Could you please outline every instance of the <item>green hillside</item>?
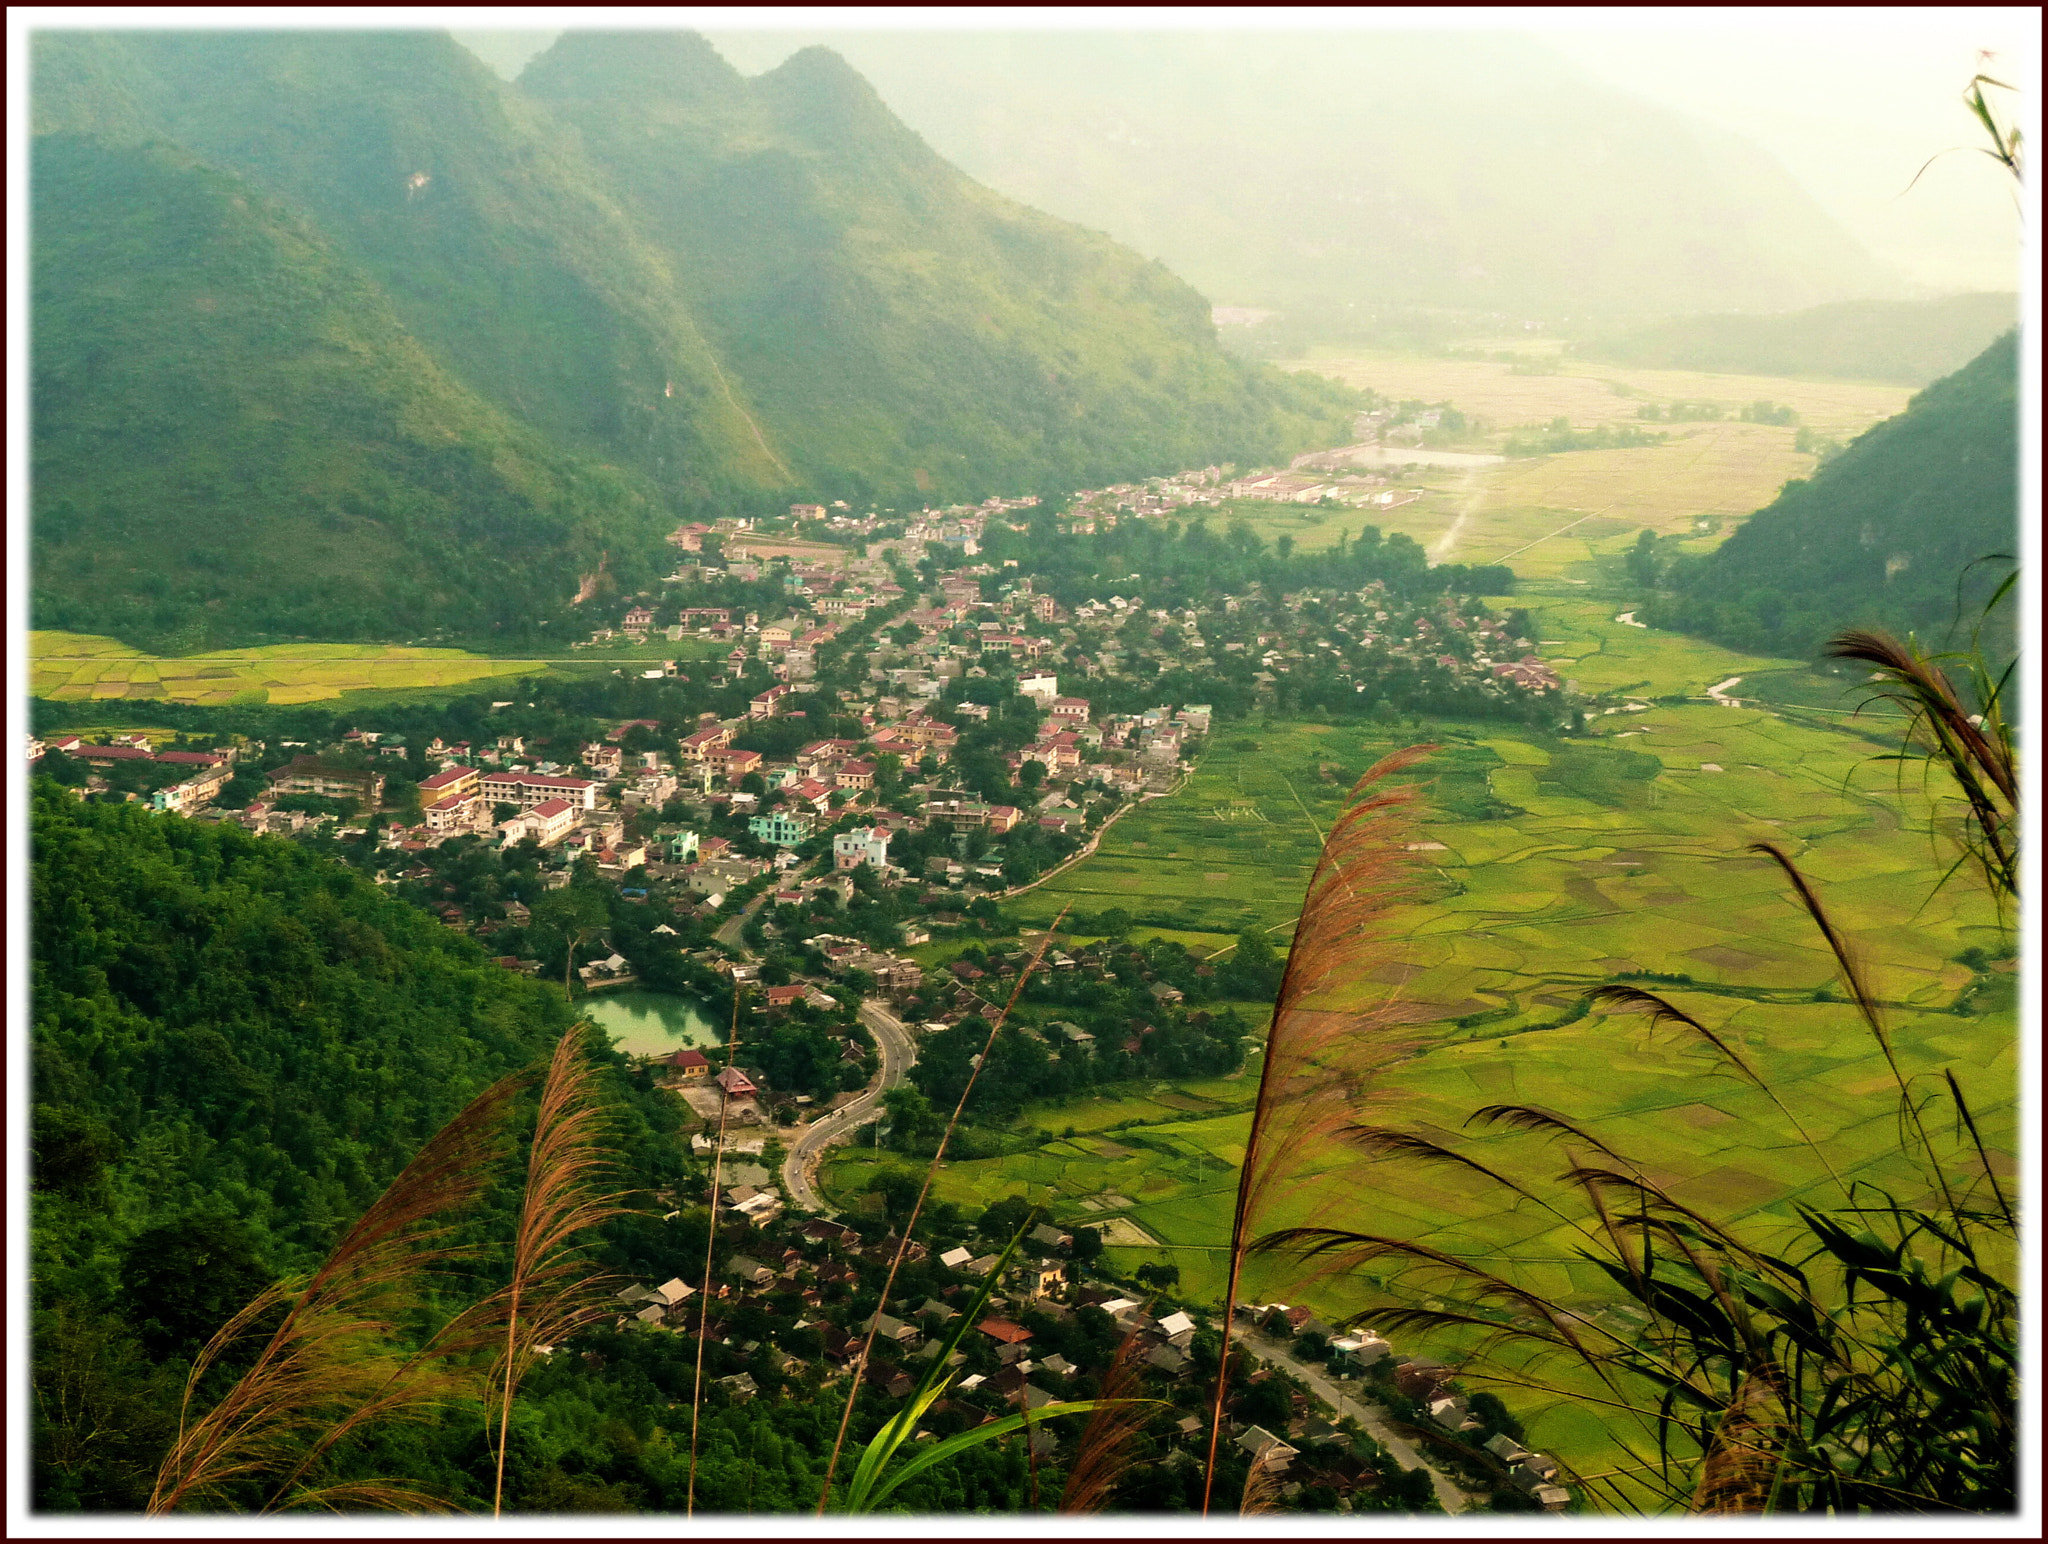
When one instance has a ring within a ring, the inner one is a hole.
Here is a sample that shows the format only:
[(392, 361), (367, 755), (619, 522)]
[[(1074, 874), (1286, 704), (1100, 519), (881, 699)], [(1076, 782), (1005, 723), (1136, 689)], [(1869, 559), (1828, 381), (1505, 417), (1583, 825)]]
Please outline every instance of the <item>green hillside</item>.
[(1640, 329), (1592, 337), (1573, 350), (1591, 358), (1642, 367), (1775, 376), (1820, 376), (1921, 386), (1961, 368), (2016, 322), (2017, 296), (1982, 292), (1925, 301), (1850, 301), (1784, 314), (1722, 314), (1682, 317)]
[(532, 110), (465, 51), (440, 33), (298, 32), (51, 34), (37, 41), (37, 129), (45, 131), (116, 116), (103, 104), (117, 86), (146, 129), (245, 179), (305, 218), (381, 287), (400, 321), (450, 372), (511, 416), (565, 446), (634, 465), (682, 500), (741, 493), (787, 482), (704, 343), (664, 261), (626, 222), (570, 136)]
[(1213, 458), (1266, 462), (1341, 426), (1331, 391), (1247, 369), (1215, 348), (1206, 301), (1155, 263), (988, 192), (948, 165), (891, 114), (867, 84), (833, 52), (807, 48), (767, 74), (747, 81), (696, 35), (570, 33), (526, 69), (518, 86), (574, 125), (637, 222), (661, 242), (719, 353), (754, 395), (767, 428), (808, 484), (837, 494), (888, 490), (911, 467), (919, 490), (953, 498), (990, 485), (1012, 489), (1117, 479), (1162, 456), (1182, 466)]
[[(1970, 564), (1993, 553), (2017, 557), (2017, 333), (2008, 332), (1962, 369), (1915, 395), (1907, 411), (1870, 429), (1808, 481), (1795, 481), (1706, 558), (1678, 560), (1668, 579), (1673, 592), (1641, 613), (1653, 625), (1700, 633), (1737, 647), (1790, 657), (1813, 657), (1830, 632), (1854, 624), (1917, 632), (1932, 643), (1967, 642), (1967, 628), (2010, 563)], [(1949, 631), (1959, 615), (1965, 626), (1959, 636)]]
[(417, 636), (437, 628), (480, 637), (528, 632), (532, 619), (564, 610), (578, 569), (593, 569), (606, 544), (650, 546), (665, 526), (660, 510), (626, 480), (558, 453), (452, 378), (400, 324), (383, 292), (316, 232), (239, 181), (165, 145), (120, 146), (62, 134), (37, 141), (34, 184), (35, 602), (39, 622), (181, 649), (278, 634)]
[(766, 509), (803, 495), (970, 498), (1063, 488), (1223, 460), (1272, 460), (1342, 436), (1350, 392), (1235, 362), (1219, 348), (1202, 299), (1153, 263), (989, 194), (937, 159), (841, 61), (815, 52), (756, 82), (744, 82), (689, 34), (650, 34), (557, 49), (531, 94), (506, 85), (443, 34), (304, 31), (289, 33), (49, 33), (36, 41), (35, 482), (36, 622), (165, 651), (304, 638), (450, 638), (525, 647), (563, 629), (580, 573), (638, 585), (665, 556), (658, 535), (683, 516)]
[[(569, 1021), (559, 992), (487, 962), (480, 946), (306, 847), (220, 825), (154, 817), (140, 805), (82, 804), (45, 781), (34, 799), (34, 1054), (39, 1190), (51, 1197), (52, 1220), (87, 1214), (134, 1229), (224, 1199), (280, 1267), (325, 1248), (430, 1134), (487, 1083), (540, 1054)], [(58, 1165), (57, 1132), (89, 1135), (102, 1157), (89, 1165), (76, 1148), (87, 1136), (64, 1137), (72, 1167)], [(65, 1234), (58, 1228), (45, 1237), (61, 1256)]]

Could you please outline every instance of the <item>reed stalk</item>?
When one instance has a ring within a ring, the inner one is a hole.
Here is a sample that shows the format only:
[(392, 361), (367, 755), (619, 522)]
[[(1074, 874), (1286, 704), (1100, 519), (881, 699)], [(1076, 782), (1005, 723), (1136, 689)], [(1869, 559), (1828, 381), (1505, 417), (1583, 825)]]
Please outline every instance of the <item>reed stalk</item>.
[[(707, 1207), (707, 1238), (703, 1276), (699, 1291), (700, 1309), (692, 1393), (690, 1457), (686, 1495), (686, 1516), (693, 1516), (698, 1463), (705, 1342), (708, 1327), (712, 1266), (717, 1236), (718, 1203), (730, 1096), (722, 1087)], [(742, 984), (735, 973), (733, 984), (733, 1001), (728, 1038), (727, 1066), (736, 1065), (739, 1036)]]
[(999, 1033), (1058, 930), (1068, 908), (1062, 907), (1026, 964), (1004, 1006), (995, 1019), (939, 1140), (910, 1214), (904, 1224), (870, 1326), (850, 1371), (849, 1384), (815, 1515), (825, 1516), (862, 1377), (871, 1351), (881, 1315), (886, 1312), (896, 1277), (947, 1147), (961, 1119), (981, 1069), (992, 1051)]
[(1293, 1162), (1345, 1125), (1366, 1071), (1393, 1052), (1387, 1003), (1365, 1010), (1332, 1011), (1309, 1007), (1333, 984), (1340, 967), (1355, 968), (1362, 951), (1372, 946), (1390, 909), (1415, 894), (1415, 872), (1406, 852), (1415, 795), (1410, 788), (1381, 788), (1382, 781), (1415, 765), (1436, 748), (1426, 744), (1393, 753), (1377, 762), (1353, 787), (1346, 807), (1327, 835), (1309, 885), (1271, 1018), (1233, 1214), (1221, 1347), (1211, 1414), (1201, 1510), (1210, 1512), (1230, 1358), (1231, 1336), (1243, 1269), (1258, 1209)]

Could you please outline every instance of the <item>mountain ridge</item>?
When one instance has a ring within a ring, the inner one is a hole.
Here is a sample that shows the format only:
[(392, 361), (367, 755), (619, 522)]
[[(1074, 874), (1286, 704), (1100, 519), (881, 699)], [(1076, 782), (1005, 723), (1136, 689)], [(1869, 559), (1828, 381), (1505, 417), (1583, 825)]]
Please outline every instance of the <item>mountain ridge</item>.
[[(90, 573), (75, 559), (125, 526), (76, 493), (92, 481), (76, 449), (96, 432), (113, 459), (96, 470), (183, 519), (198, 499), (96, 429), (77, 394), (38, 404), (38, 618), (163, 649), (304, 635), (534, 638), (542, 620), (573, 625), (561, 576), (603, 564), (621, 584), (651, 579), (663, 523), (716, 512), (762, 513), (788, 497), (975, 498), (1076, 486), (1225, 459), (1278, 459), (1342, 432), (1350, 393), (1243, 365), (1222, 353), (1201, 298), (1154, 264), (978, 187), (924, 145), (844, 62), (816, 52), (750, 83), (698, 36), (576, 35), (523, 89), (501, 82), (444, 33), (45, 33), (34, 60), (38, 138), (41, 178), (82, 168), (90, 141), (112, 154), (157, 141), (244, 189), (209, 206), (229, 226), (260, 205), (303, 227), (310, 266), (361, 289), (363, 325), (404, 332), (482, 459), (468, 503), (518, 508), (540, 544), (515, 584), (483, 553), (488, 604), (448, 606), (448, 586), (479, 567), (435, 542), (365, 541), (361, 572), (326, 574), (356, 599), (309, 611), (303, 587), (263, 585), (237, 554), (286, 551), (313, 489), (418, 505), (447, 497), (387, 463), (379, 495), (328, 446), (324, 472), (286, 466), (239, 500), (239, 537), (210, 516), (185, 523), (201, 548), (163, 572)], [(130, 287), (96, 323), (155, 341), (122, 354), (126, 400), (178, 416), (177, 327)], [(321, 390), (316, 371), (286, 393), (304, 432), (297, 444), (369, 432), (390, 417), (338, 374)], [(226, 391), (223, 416), (185, 419), (178, 464), (217, 469), (234, 464), (238, 436), (273, 416), (257, 393)], [(307, 289), (274, 275), (277, 339), (288, 350), (336, 325)], [(194, 270), (204, 252), (139, 243), (130, 258), (169, 284), (235, 289), (231, 273)], [(59, 383), (80, 368), (63, 327), (38, 329), (38, 379)], [(39, 291), (55, 314), (84, 315), (69, 262), (39, 263)], [(237, 367), (271, 379), (281, 366), (245, 327)], [(122, 223), (85, 190), (69, 202), (80, 225)], [(589, 109), (580, 125), (544, 90), (551, 75)], [(160, 202), (191, 168), (143, 167)], [(358, 468), (391, 461), (388, 444), (356, 441)], [(407, 603), (370, 605), (369, 571)], [(326, 502), (314, 519), (359, 518)]]

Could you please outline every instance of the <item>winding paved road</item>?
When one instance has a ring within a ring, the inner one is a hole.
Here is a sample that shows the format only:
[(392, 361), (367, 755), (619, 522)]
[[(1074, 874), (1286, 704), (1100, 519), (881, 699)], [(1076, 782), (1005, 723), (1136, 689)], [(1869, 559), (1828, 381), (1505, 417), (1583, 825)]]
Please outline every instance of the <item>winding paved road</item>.
[(883, 1093), (903, 1083), (916, 1058), (913, 1033), (878, 1000), (869, 999), (860, 1003), (859, 1017), (873, 1035), (881, 1056), (878, 1074), (857, 1099), (812, 1121), (791, 1143), (782, 1168), (782, 1181), (793, 1206), (816, 1214), (828, 1210), (812, 1182), (812, 1176), (825, 1148), (848, 1139), (854, 1130), (878, 1113)]

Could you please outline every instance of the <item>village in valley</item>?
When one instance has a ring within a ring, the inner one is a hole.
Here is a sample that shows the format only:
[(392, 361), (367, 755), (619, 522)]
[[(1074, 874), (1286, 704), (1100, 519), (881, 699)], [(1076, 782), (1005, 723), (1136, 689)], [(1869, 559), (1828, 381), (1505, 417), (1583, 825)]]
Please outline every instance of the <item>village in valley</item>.
[[(1261, 1028), (1222, 1004), (1271, 995), (1271, 953), (1208, 961), (1171, 941), (1059, 943), (1042, 932), (1007, 941), (999, 905), (1087, 854), (1120, 814), (1179, 788), (1213, 732), (1220, 698), (1227, 712), (1354, 698), (1565, 719), (1576, 699), (1539, 658), (1521, 615), (1373, 579), (1348, 590), (1211, 589), (1166, 605), (1139, 571), (1078, 587), (1003, 553), (1027, 534), (1096, 539), (1125, 523), (1158, 527), (1242, 499), (1385, 503), (1373, 477), (1342, 488), (1299, 470), (1235, 476), (1212, 469), (1078, 494), (1050, 528), (1026, 498), (898, 515), (796, 504), (785, 521), (685, 522), (670, 535), (676, 565), (656, 591), (585, 602), (611, 611), (575, 649), (595, 666), (575, 681), (522, 681), (516, 700), (367, 714), (325, 744), (258, 736), (45, 735), (29, 754), (79, 793), (303, 840), (418, 902), (509, 969), (561, 980), (576, 998), (638, 987), (735, 1007), (717, 1036), (642, 1058), (641, 1074), (676, 1094), (690, 1151), (747, 1243), (716, 1267), (704, 1337), (719, 1389), (734, 1403), (849, 1372), (872, 1331), (864, 1377), (895, 1396), (911, 1387), (1023, 1215), (1007, 1200), (978, 1218), (941, 1203), (925, 1209), (890, 1300), (904, 1316), (873, 1313), (905, 1213), (901, 1198), (874, 1193), (840, 1221), (818, 1216), (817, 1161), (832, 1142), (914, 1136), (920, 1113), (949, 1103), (1023, 981), (1061, 1016), (1013, 1023), (983, 1075), (1034, 1098), (1140, 1077), (1236, 1075), (1255, 1063)], [(1495, 1492), (1532, 1509), (1567, 1505), (1554, 1461), (1526, 1451), (1499, 1401), (1457, 1393), (1450, 1368), (1271, 1303), (1239, 1310), (1248, 1359), (1224, 1438), (1307, 1507), (1395, 1509)], [(1121, 1283), (1101, 1260), (1123, 1223), (1036, 1223), (994, 1303), (950, 1358), (963, 1372), (926, 1423), (938, 1435), (1057, 1400), (1122, 1356), (1178, 1413), (1159, 1484), (1179, 1491), (1200, 1475), (1218, 1333), (1207, 1316), (1172, 1303), (1172, 1270)], [(620, 1291), (621, 1327), (694, 1333), (705, 1306), (679, 1257), (672, 1278)], [(1422, 1456), (1385, 1424), (1388, 1411), (1486, 1447), (1500, 1463), (1484, 1473)], [(1074, 1434), (1048, 1426), (1031, 1439), (1047, 1447)]]

